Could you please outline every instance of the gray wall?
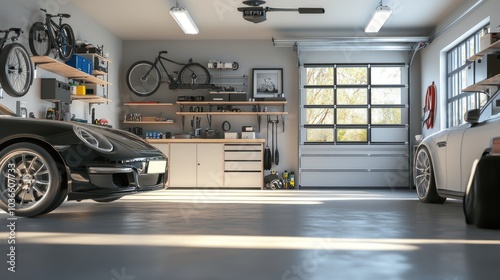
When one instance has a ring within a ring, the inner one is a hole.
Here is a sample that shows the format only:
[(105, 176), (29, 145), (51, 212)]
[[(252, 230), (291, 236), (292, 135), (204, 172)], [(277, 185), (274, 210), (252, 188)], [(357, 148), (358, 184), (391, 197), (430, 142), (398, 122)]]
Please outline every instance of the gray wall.
[[(500, 2), (493, 0), (487, 0), (480, 5), (474, 10), (450, 29), (441, 35), (421, 52), (422, 74), (421, 86), (423, 90), (435, 80), (438, 91), (438, 101), (437, 116), (434, 128), (430, 130), (424, 129), (423, 134), (428, 135), (446, 128), (446, 73), (445, 52), (468, 36), (470, 36), (470, 32), (476, 30), (489, 21), (490, 17), (494, 20), (498, 20), (499, 14), (496, 12), (500, 10)], [(436, 28), (437, 32), (445, 28), (474, 4), (478, 0), (469, 0), (450, 17), (442, 21), (440, 25)], [(425, 92), (422, 92), (421, 97), (421, 103), (425, 99)]]
[[(296, 53), (290, 48), (275, 48), (270, 39), (263, 41), (200, 41), (193, 40), (185, 41), (124, 41), (122, 62), (121, 77), (125, 77), (128, 67), (133, 63), (139, 60), (153, 60), (161, 49), (169, 52), (167, 57), (180, 62), (187, 62), (189, 58), (206, 66), (210, 60), (216, 60), (224, 62), (239, 62), (239, 70), (210, 70), (213, 76), (249, 74), (248, 84), (252, 84), (252, 68), (283, 68), (284, 92), (288, 102), (286, 109), (288, 113), (285, 120), (285, 133), (282, 129), (284, 124), (279, 123), (279, 133), (278, 137), (280, 157), (280, 163), (276, 169), (280, 172), (284, 170), (297, 171), (298, 145), (298, 107), (297, 99), (298, 91), (297, 87), (298, 81)], [(143, 130), (177, 133), (186, 133), (190, 131), (190, 118), (186, 117), (184, 131), (181, 126), (181, 118), (174, 114), (181, 108), (177, 105), (170, 107), (164, 107), (160, 109), (149, 109), (148, 113), (144, 108), (124, 107), (121, 114), (122, 118), (129, 112), (137, 112), (146, 115), (154, 115), (161, 112), (164, 117), (174, 119), (176, 123), (172, 125), (142, 125)], [(129, 91), (125, 83), (125, 79), (121, 79), (120, 87), (124, 89), (120, 97), (120, 104), (129, 101), (143, 101), (176, 102), (178, 96), (189, 95), (203, 95), (208, 97), (208, 90), (170, 90), (166, 84), (162, 85), (156, 93), (148, 97), (137, 97)], [(242, 125), (252, 125), (257, 127), (257, 118), (249, 116), (213, 116), (212, 127), (222, 132), (222, 122), (228, 120), (231, 124), (233, 132), (240, 132)], [(266, 138), (266, 122), (264, 117), (261, 122), (261, 132), (256, 134), (258, 138)], [(180, 70), (180, 66), (167, 64), (167, 71)], [(208, 123), (206, 118), (202, 118), (201, 127), (208, 128)], [(268, 109), (279, 111), (279, 107), (272, 108)], [(248, 110), (248, 107), (240, 107)], [(253, 87), (249, 86), (249, 91)], [(126, 128), (131, 126), (122, 126)]]
[[(21, 27), (24, 32), (19, 42), (23, 44), (30, 53), (28, 41), (29, 29), (34, 22), (43, 19), (44, 14), (38, 9), (45, 8), (52, 14), (61, 13), (68, 13), (72, 16), (64, 21), (72, 26), (76, 38), (88, 41), (90, 43), (104, 45), (104, 50), (109, 53), (109, 59), (113, 62), (109, 64), (109, 82), (113, 85), (109, 87), (109, 98), (114, 101), (119, 99), (119, 72), (122, 54), (121, 52), (122, 44), (121, 40), (105, 29), (90, 18), (71, 5), (69, 0), (51, 0), (43, 1), (21, 0), (11, 1), (1, 0), (0, 15), (0, 29), (6, 29), (12, 27)], [(39, 68), (36, 70), (36, 77), (29, 91), (25, 96), (18, 98), (14, 98), (8, 95), (4, 92), (0, 103), (15, 111), (16, 105), (16, 101), (26, 101), (28, 112), (34, 112), (37, 117), (44, 117), (47, 109), (54, 106), (52, 103), (40, 99), (40, 78), (55, 78), (65, 82), (69, 82), (64, 78)], [(118, 111), (120, 106), (119, 102), (112, 102), (108, 105), (104, 104), (96, 106), (96, 117), (108, 119), (112, 125), (116, 127), (119, 123), (118, 116)], [(90, 120), (88, 105), (78, 101), (72, 102), (71, 111), (78, 118), (82, 118)]]

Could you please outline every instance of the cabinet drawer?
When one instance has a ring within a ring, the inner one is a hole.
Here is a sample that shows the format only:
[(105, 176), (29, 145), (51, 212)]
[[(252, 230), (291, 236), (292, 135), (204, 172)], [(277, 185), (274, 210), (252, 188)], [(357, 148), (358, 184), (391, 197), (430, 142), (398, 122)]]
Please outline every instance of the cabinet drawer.
[(262, 171), (263, 166), (262, 161), (226, 161), (225, 164), (225, 171)]
[(237, 187), (246, 188), (262, 188), (263, 184), (263, 177), (262, 172), (225, 172), (225, 177), (224, 186), (230, 188), (239, 188)]
[(263, 156), (261, 152), (249, 152), (251, 151), (246, 152), (242, 151), (243, 152), (238, 152), (226, 151), (225, 154), (225, 160), (243, 160), (241, 161), (250, 160), (262, 160), (263, 158)]
[(225, 151), (262, 151), (262, 144), (225, 144)]

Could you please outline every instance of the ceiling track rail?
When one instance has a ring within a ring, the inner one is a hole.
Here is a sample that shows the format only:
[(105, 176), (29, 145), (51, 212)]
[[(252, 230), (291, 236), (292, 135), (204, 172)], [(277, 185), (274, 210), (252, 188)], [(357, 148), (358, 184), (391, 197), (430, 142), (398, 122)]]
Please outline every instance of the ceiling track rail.
[(277, 47), (291, 47), (295, 50), (310, 51), (362, 51), (366, 50), (377, 51), (410, 51), (414, 49), (415, 44), (428, 41), (429, 37), (327, 37), (323, 38), (314, 38), (292, 39), (278, 39), (272, 38), (273, 45)]

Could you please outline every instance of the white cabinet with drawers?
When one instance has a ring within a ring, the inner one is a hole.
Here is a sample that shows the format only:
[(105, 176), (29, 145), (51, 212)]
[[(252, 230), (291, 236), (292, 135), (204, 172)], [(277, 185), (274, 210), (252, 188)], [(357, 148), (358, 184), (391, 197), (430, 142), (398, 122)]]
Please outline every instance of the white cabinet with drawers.
[(150, 143), (159, 149), (168, 156), (168, 187), (177, 188), (263, 188), (263, 149), (264, 139), (218, 139), (147, 139)]
[(224, 186), (230, 188), (262, 188), (263, 184), (263, 144), (235, 144), (229, 143), (224, 145)]

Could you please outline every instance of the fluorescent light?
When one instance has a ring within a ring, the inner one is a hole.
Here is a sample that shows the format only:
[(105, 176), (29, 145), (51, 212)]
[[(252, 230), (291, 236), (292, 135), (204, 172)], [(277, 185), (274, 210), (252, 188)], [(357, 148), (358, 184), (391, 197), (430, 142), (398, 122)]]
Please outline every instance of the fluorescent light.
[(368, 33), (374, 33), (378, 32), (385, 23), (389, 17), (392, 13), (392, 11), (389, 7), (385, 6), (382, 6), (382, 2), (380, 2), (380, 4), (376, 9), (370, 21), (365, 28), (365, 32)]
[(177, 6), (172, 8), (171, 7), (170, 13), (175, 20), (184, 32), (186, 34), (199, 34), (199, 30), (186, 9), (182, 7)]

